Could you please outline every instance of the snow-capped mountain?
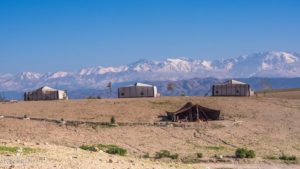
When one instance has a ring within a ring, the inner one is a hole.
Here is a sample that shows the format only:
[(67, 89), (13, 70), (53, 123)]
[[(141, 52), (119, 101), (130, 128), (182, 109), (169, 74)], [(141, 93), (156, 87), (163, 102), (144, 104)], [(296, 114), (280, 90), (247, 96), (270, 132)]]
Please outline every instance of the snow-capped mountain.
[(62, 72), (64, 71), (41, 74), (42, 73), (25, 72), (14, 75), (6, 74), (0, 75), (0, 90), (27, 90), (45, 85), (69, 89), (92, 88), (104, 88), (108, 82), (118, 83), (132, 81), (154, 81), (181, 80), (195, 78), (204, 78), (208, 77), (223, 78), (237, 78), (260, 77), (300, 77), (300, 54), (296, 53), (280, 52), (268, 52), (256, 53), (248, 55), (244, 55), (239, 57), (222, 60), (198, 60), (186, 58), (176, 58), (159, 61), (142, 60), (126, 65), (115, 67), (101, 67), (103, 66), (82, 69), (77, 72)]

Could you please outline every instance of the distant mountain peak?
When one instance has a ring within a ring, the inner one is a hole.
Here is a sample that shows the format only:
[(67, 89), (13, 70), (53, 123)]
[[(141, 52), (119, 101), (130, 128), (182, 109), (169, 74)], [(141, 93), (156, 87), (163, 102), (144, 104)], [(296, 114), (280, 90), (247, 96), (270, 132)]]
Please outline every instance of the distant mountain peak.
[(170, 58), (159, 61), (154, 61), (143, 59), (137, 61), (130, 64), (118, 66), (102, 66), (86, 68), (83, 68), (77, 72), (68, 72), (62, 71), (44, 74), (33, 72), (23, 72), (16, 75), (0, 75), (0, 90), (7, 90), (35, 88), (46, 85), (54, 87), (61, 87), (70, 89), (77, 88), (104, 88), (107, 84), (107, 82), (118, 82), (139, 81), (178, 80), (194, 78), (204, 78), (208, 77), (223, 78), (228, 78), (251, 77), (255, 76), (260, 77), (300, 77), (300, 53), (294, 53), (275, 51), (270, 51), (268, 52), (262, 52), (245, 55), (236, 58), (232, 58), (216, 60), (199, 60), (182, 57), (178, 58)]

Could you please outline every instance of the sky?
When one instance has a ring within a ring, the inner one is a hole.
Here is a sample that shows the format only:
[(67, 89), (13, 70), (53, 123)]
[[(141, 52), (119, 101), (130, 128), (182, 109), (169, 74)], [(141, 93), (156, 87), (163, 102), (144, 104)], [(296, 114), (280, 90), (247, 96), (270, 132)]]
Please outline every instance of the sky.
[(0, 0), (0, 74), (7, 73), (14, 73), (26, 71), (42, 72), (67, 71), (77, 71), (81, 68), (97, 66), (115, 66), (127, 64), (141, 59), (156, 60), (162, 60), (167, 58), (186, 57), (196, 59), (222, 59), (236, 57), (241, 55), (267, 51), (277, 51), (300, 52), (300, 0), (294, 0)]

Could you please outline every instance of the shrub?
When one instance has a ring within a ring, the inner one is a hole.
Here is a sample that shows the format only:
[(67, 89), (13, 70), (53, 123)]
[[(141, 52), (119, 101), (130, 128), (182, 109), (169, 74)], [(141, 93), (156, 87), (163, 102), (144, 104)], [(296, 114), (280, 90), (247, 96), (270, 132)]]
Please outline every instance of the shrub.
[(203, 156), (203, 154), (201, 153), (197, 153), (197, 158), (202, 158)]
[(174, 153), (176, 154), (171, 154), (170, 157), (172, 159), (178, 159), (179, 155), (180, 154)]
[(144, 154), (143, 157), (144, 158), (150, 158), (150, 154), (148, 152)]
[(279, 158), (280, 160), (291, 161), (296, 161), (297, 160), (296, 156), (292, 155), (294, 156), (288, 156), (283, 154), (283, 156), (282, 154)]
[(275, 156), (268, 156), (264, 158), (271, 160), (274, 160), (279, 159)]
[(109, 145), (108, 144), (107, 149), (105, 152), (109, 154), (118, 154), (118, 155), (122, 156), (126, 155), (127, 151), (127, 150), (114, 145)]
[(209, 150), (218, 151), (220, 151), (225, 149), (225, 147), (221, 146), (206, 146), (205, 148)]
[(111, 124), (115, 124), (116, 122), (116, 120), (114, 116), (112, 116), (110, 122)]
[(127, 151), (126, 149), (119, 147), (115, 145), (107, 145), (100, 144), (96, 145), (84, 145), (80, 146), (81, 149), (89, 151), (96, 151), (101, 150), (109, 154), (116, 154), (122, 156), (126, 155)]
[(162, 150), (158, 152), (156, 152), (156, 157), (159, 158), (169, 157), (170, 156), (170, 152), (166, 150)]
[(158, 152), (156, 152), (156, 158), (165, 158), (178, 159), (179, 155), (177, 153), (173, 154), (172, 154), (167, 150), (162, 150)]
[(3, 154), (8, 153), (19, 153), (17, 152), (24, 154), (29, 154), (34, 153), (39, 151), (39, 149), (37, 149), (26, 147), (14, 147), (0, 146), (0, 154), (5, 153)]
[(248, 150), (245, 148), (238, 148), (235, 153), (236, 158), (255, 158), (255, 152), (252, 150)]
[(247, 150), (243, 148), (238, 148), (235, 153), (236, 158), (246, 158), (246, 154)]
[(256, 154), (255, 154), (254, 150), (248, 150), (246, 153), (246, 158), (255, 158)]
[(83, 145), (79, 147), (81, 148), (80, 149), (86, 150), (89, 151), (94, 151), (92, 150), (96, 147), (92, 145), (91, 146), (89, 145)]

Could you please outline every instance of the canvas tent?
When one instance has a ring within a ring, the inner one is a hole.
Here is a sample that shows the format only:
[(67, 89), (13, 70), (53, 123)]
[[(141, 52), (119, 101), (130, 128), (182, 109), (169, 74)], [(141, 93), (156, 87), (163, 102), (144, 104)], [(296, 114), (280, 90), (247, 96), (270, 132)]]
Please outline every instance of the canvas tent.
[(67, 100), (68, 98), (67, 93), (66, 91), (54, 89), (47, 86), (43, 86), (45, 87), (42, 87), (33, 91), (27, 92), (24, 93), (24, 101), (30, 101), (47, 100)]
[(251, 89), (250, 85), (236, 80), (229, 80), (224, 83), (220, 84), (216, 84), (212, 86), (212, 96), (249, 96), (253, 95), (253, 91)]
[(167, 112), (168, 119), (174, 122), (189, 121), (202, 121), (215, 120), (219, 120), (220, 118), (220, 110), (216, 110), (201, 106), (197, 104), (193, 104), (190, 102), (188, 102), (188, 103), (178, 110), (174, 112)]
[(157, 87), (152, 85), (140, 83), (135, 83), (134, 85), (126, 86), (127, 87), (122, 87), (118, 88), (118, 97), (121, 98), (130, 98), (147, 97), (156, 97), (158, 96)]

